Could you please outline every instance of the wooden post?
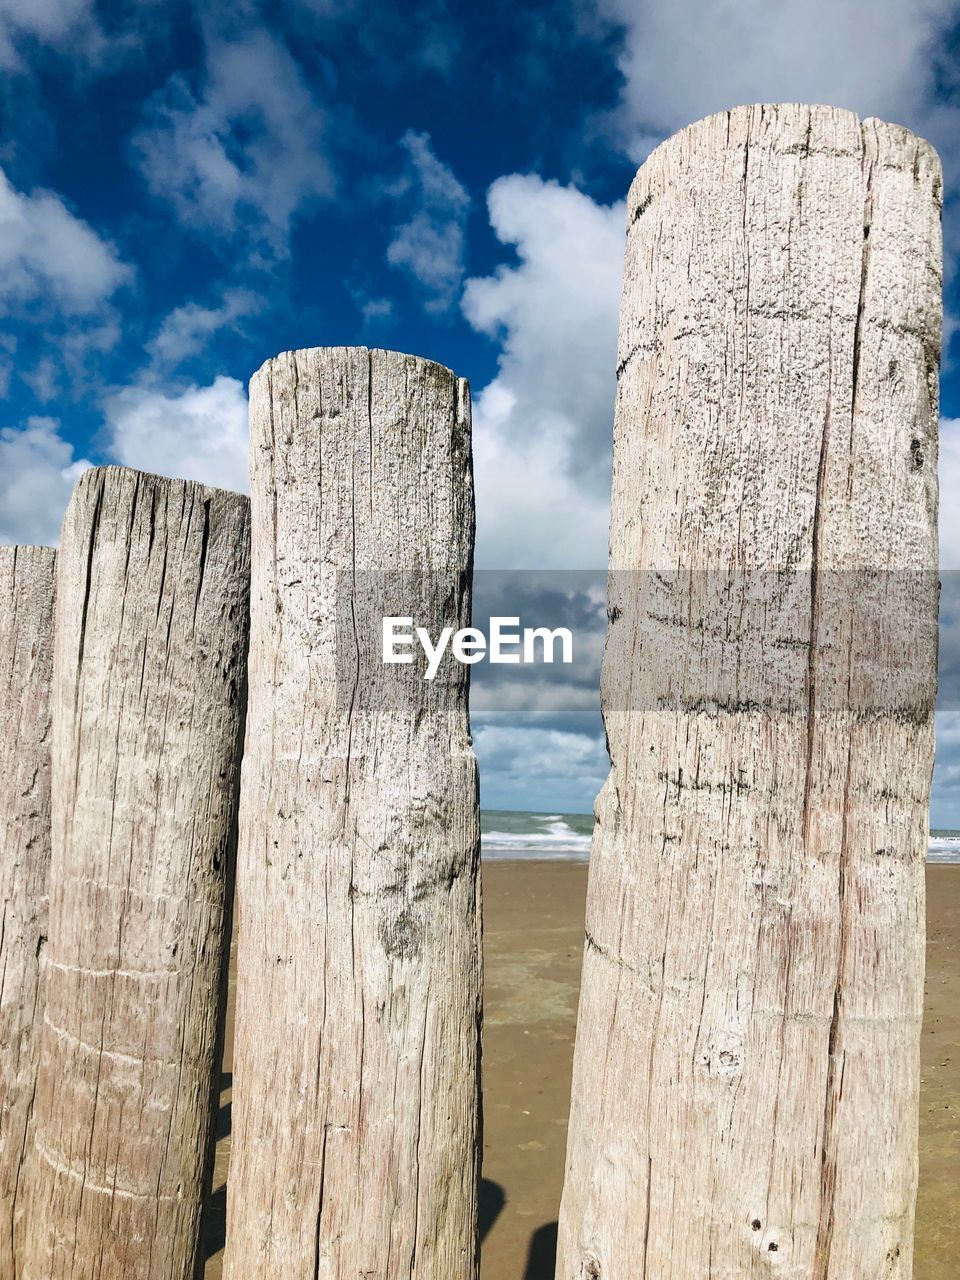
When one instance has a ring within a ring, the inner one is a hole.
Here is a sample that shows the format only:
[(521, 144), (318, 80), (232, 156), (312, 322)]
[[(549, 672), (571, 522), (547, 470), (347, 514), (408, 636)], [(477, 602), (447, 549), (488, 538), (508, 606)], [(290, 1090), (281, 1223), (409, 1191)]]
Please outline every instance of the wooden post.
[(467, 715), (467, 668), (454, 661), (431, 683), (418, 667), (382, 665), (382, 615), (411, 616), (435, 637), (442, 625), (468, 625), (474, 527), (468, 386), (444, 367), (398, 353), (337, 348), (290, 352), (267, 362), (251, 382), (252, 590), (249, 728), (244, 762), (238, 866), (239, 941), (232, 1153), (224, 1275), (232, 1280), (474, 1280), (477, 1274), (477, 1213), (480, 992), (477, 780)]
[(40, 960), (47, 939), (48, 883), (50, 856), (50, 692), (52, 673), (56, 551), (43, 547), (1, 547), (0, 552), (0, 760), (0, 893), (2, 897), (2, 925), (0, 929), (0, 1279), (14, 1278), (14, 1228), (35, 1085), (42, 1011)]
[(249, 580), (249, 503), (237, 495), (115, 467), (85, 472), (66, 511), (59, 558), (53, 705), (53, 850), (44, 1020), (19, 1280), (193, 1280), (198, 1263), (200, 1219), (209, 1171), (212, 1103), (218, 1086), (243, 721)]
[(752, 106), (710, 117), (665, 142), (641, 168), (630, 192), (615, 431), (608, 640), (601, 686), (612, 768), (598, 801), (557, 1273), (560, 1280), (680, 1280), (781, 1275), (806, 1280), (872, 1280), (911, 1277), (924, 947), (924, 869), (933, 745), (937, 594), (937, 378), (940, 332), (940, 166), (933, 150), (903, 129), (825, 107)]

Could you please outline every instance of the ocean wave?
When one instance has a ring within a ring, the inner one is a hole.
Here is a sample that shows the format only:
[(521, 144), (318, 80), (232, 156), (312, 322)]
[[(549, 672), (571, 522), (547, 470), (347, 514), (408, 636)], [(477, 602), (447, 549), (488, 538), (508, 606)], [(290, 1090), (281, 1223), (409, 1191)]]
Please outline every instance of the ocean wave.
[(947, 864), (960, 863), (960, 832), (936, 831), (930, 833), (928, 844), (928, 863)]
[[(517, 814), (517, 825), (528, 829), (511, 831), (498, 829), (483, 831), (481, 839), (482, 854), (489, 859), (525, 859), (588, 860), (592, 836), (575, 830), (558, 814)], [(498, 814), (498, 819), (506, 815)]]
[[(572, 818), (582, 829), (576, 831), (563, 815), (522, 812), (490, 811), (486, 816), (493, 829), (483, 831), (481, 840), (482, 854), (489, 859), (588, 861), (593, 836), (582, 828), (589, 825), (590, 820), (582, 815)], [(960, 864), (960, 831), (934, 829), (929, 835), (927, 862), (941, 865)]]

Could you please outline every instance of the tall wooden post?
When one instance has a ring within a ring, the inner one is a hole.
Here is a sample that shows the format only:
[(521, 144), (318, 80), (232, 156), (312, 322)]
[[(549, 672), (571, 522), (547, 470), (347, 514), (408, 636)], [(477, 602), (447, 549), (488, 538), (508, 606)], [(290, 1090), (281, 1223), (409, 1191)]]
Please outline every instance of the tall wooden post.
[(601, 686), (612, 768), (598, 802), (557, 1274), (562, 1280), (681, 1280), (782, 1275), (805, 1280), (873, 1280), (911, 1275), (924, 948), (924, 867), (933, 745), (937, 596), (937, 378), (941, 319), (940, 164), (930, 147), (903, 129), (825, 107), (752, 106), (710, 117), (665, 142), (640, 169), (630, 194), (615, 430), (608, 639)]
[(49, 937), (45, 959), (46, 1001), (19, 1280), (193, 1280), (197, 1268), (201, 1211), (208, 1179), (229, 942), (236, 813), (243, 726), (249, 580), (249, 503), (239, 495), (109, 467), (84, 473), (67, 508), (59, 556), (53, 708), (53, 842)]
[(51, 816), (50, 811), (51, 691), (56, 551), (42, 547), (1, 547), (0, 552), (0, 844), (0, 886), (2, 921), (0, 928), (0, 1280), (14, 1280), (14, 1228), (35, 1085), (42, 1013), (41, 958), (47, 939), (48, 888)]
[(243, 771), (238, 878), (239, 941), (232, 1152), (224, 1275), (232, 1280), (472, 1280), (476, 1276), (480, 989), (477, 780), (467, 723), (467, 669), (453, 661), (434, 682), (424, 681), (422, 667), (382, 665), (382, 615), (410, 616), (435, 638), (441, 627), (468, 625), (474, 522), (468, 387), (438, 364), (391, 352), (335, 348), (292, 352), (268, 361), (251, 382), (252, 590), (249, 723)]

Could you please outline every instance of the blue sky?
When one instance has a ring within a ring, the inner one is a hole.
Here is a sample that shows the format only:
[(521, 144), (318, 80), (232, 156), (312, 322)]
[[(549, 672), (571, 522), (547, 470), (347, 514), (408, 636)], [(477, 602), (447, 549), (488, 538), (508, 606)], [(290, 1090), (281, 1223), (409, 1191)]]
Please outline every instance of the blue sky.
[[(245, 383), (265, 357), (290, 347), (363, 343), (429, 355), (468, 377), (474, 389), (480, 566), (487, 568), (597, 569), (605, 562), (609, 452), (624, 195), (638, 163), (661, 138), (704, 114), (746, 101), (821, 100), (904, 123), (931, 138), (945, 161), (948, 338), (959, 310), (955, 266), (960, 234), (955, 188), (960, 189), (960, 0), (673, 1), (559, 0), (554, 3), (441, 0), (398, 6), (364, 0), (290, 0), (275, 4), (136, 1), (0, 0), (0, 392), (0, 541), (54, 541), (70, 486), (86, 463), (118, 462), (240, 489), (246, 485)], [(567, 705), (555, 688), (516, 696), (516, 718), (477, 699), (475, 722), (487, 806), (588, 810), (606, 769), (602, 735), (587, 691), (571, 688)], [(942, 390), (942, 564), (960, 570), (960, 386), (955, 343), (947, 343)], [(960, 826), (960, 712), (948, 697), (940, 713), (933, 822)]]

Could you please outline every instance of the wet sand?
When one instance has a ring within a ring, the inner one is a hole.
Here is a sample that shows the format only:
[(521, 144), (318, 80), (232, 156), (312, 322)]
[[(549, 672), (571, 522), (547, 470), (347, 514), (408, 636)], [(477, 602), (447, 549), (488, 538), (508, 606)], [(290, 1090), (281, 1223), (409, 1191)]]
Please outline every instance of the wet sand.
[[(484, 1164), (481, 1198), (482, 1280), (553, 1280), (553, 1253), (565, 1149), (565, 1135), (580, 967), (586, 871), (584, 864), (493, 862), (484, 866), (485, 949)], [(922, 1044), (921, 1159), (914, 1280), (954, 1280), (960, 1248), (960, 865), (928, 868), (928, 928), (927, 995)], [(231, 1052), (228, 1044), (225, 1056), (213, 1205), (208, 1226), (206, 1280), (220, 1280), (229, 1146)]]

